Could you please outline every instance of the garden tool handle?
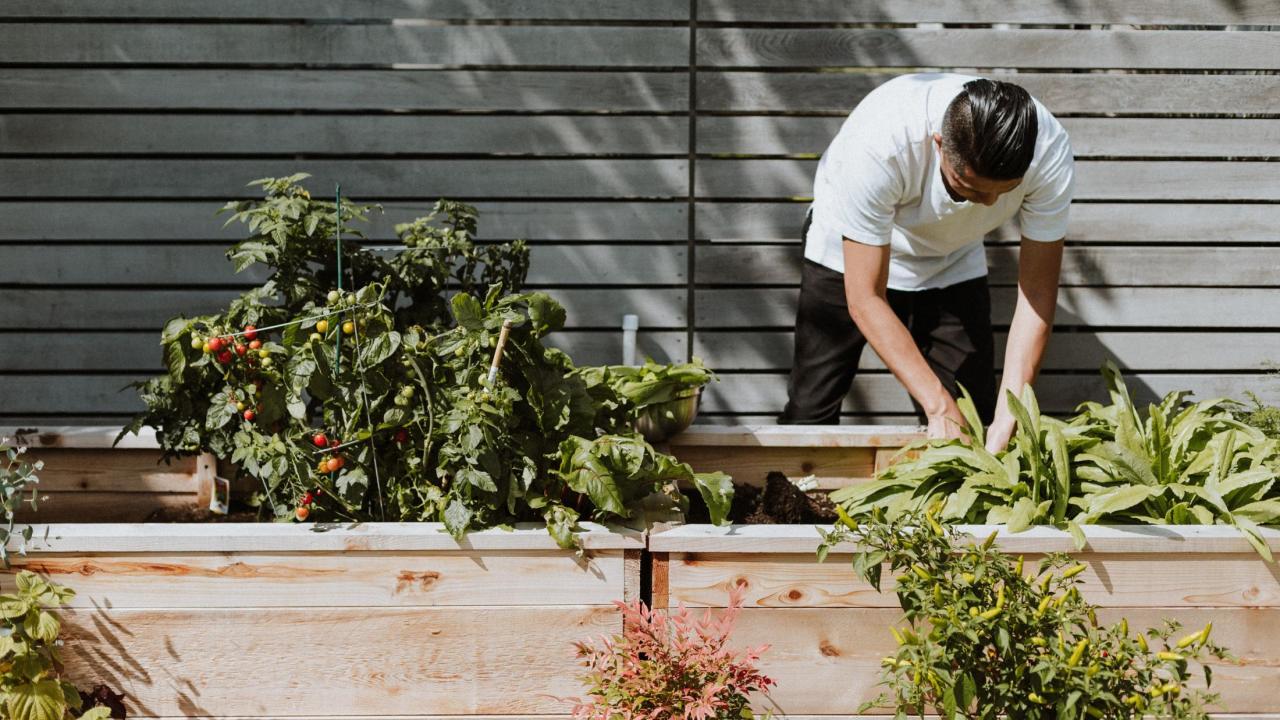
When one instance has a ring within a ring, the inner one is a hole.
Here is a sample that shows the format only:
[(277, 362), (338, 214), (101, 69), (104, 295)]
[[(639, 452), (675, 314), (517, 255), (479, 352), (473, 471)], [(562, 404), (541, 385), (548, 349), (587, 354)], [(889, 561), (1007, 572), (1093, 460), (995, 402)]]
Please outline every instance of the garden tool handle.
[(492, 386), (496, 380), (500, 363), (504, 352), (505, 345), (508, 339), (512, 325), (510, 319), (503, 323), (496, 346), (493, 358), (486, 381), (486, 385)]

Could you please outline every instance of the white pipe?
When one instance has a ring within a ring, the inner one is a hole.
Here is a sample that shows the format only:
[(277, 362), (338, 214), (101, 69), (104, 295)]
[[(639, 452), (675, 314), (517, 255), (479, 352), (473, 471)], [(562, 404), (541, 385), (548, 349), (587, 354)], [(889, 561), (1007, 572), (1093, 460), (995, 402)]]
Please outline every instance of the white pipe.
[(623, 316), (622, 364), (628, 366), (632, 366), (636, 365), (636, 349), (637, 333), (639, 326), (639, 320), (638, 315), (632, 314), (627, 314)]

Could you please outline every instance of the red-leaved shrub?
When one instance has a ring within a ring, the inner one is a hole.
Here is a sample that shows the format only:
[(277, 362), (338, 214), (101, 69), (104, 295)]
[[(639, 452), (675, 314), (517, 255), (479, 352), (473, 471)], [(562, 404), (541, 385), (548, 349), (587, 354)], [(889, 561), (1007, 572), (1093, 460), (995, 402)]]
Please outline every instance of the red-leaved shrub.
[(617, 603), (624, 615), (624, 633), (600, 640), (599, 644), (575, 643), (587, 672), (581, 679), (588, 688), (588, 699), (574, 699), (574, 720), (722, 720), (752, 718), (748, 697), (751, 692), (763, 691), (776, 683), (756, 670), (756, 662), (768, 646), (738, 651), (731, 650), (726, 645), (743, 602), (742, 588), (732, 590), (728, 608), (716, 619), (710, 610), (699, 620), (682, 604), (675, 613), (652, 610), (639, 601), (629, 604)]

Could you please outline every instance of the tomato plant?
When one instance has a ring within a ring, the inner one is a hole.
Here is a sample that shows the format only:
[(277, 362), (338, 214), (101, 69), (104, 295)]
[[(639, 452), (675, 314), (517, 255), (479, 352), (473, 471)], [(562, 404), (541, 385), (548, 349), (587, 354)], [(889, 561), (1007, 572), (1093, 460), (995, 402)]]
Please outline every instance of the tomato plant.
[[(432, 215), (397, 227), (403, 247), (387, 259), (353, 241), (346, 246), (343, 286), (359, 290), (338, 291), (333, 242), (335, 204), (313, 200), (296, 177), (258, 181), (268, 192), (264, 201), (230, 203), (233, 219), (247, 223), (252, 235), (228, 252), (238, 270), (260, 262), (271, 268), (267, 283), (232, 302), (224, 314), (170, 320), (161, 336), (168, 373), (139, 385), (147, 408), (125, 432), (152, 425), (167, 457), (206, 450), (232, 461), (257, 490), (253, 501), (266, 519), (321, 521), (353, 520), (440, 521), (456, 536), (470, 529), (534, 520), (544, 521), (560, 545), (573, 546), (573, 530), (580, 519), (639, 522), (659, 512), (680, 513), (688, 503), (677, 486), (684, 482), (699, 490), (718, 521), (727, 514), (733, 486), (723, 474), (701, 474), (648, 446), (628, 425), (630, 405), (595, 374), (579, 372), (567, 355), (542, 343), (565, 323), (565, 309), (544, 293), (519, 293), (529, 264), (524, 243), (477, 244), (475, 208), (441, 200)], [(504, 323), (511, 327), (496, 383), (487, 379), (496, 341)], [(343, 205), (342, 226), (362, 220), (371, 207)], [(237, 328), (252, 328), (251, 351), (240, 357), (225, 345), (250, 336)], [(313, 500), (299, 515), (296, 499), (314, 490)], [(226, 363), (211, 347), (220, 338), (219, 348), (231, 356)], [(244, 422), (232, 422), (239, 403)]]

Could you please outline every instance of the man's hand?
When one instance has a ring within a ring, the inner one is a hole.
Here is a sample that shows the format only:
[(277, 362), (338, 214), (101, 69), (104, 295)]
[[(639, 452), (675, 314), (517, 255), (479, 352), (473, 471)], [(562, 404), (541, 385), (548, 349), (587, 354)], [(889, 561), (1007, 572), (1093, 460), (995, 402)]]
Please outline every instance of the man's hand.
[(954, 399), (944, 393), (945, 397), (945, 404), (941, 411), (927, 413), (928, 424), (927, 429), (927, 439), (957, 439), (965, 437), (965, 420)]
[(1002, 405), (986, 433), (986, 449), (994, 454), (1004, 450), (1007, 446), (1016, 428), (1014, 418)]

